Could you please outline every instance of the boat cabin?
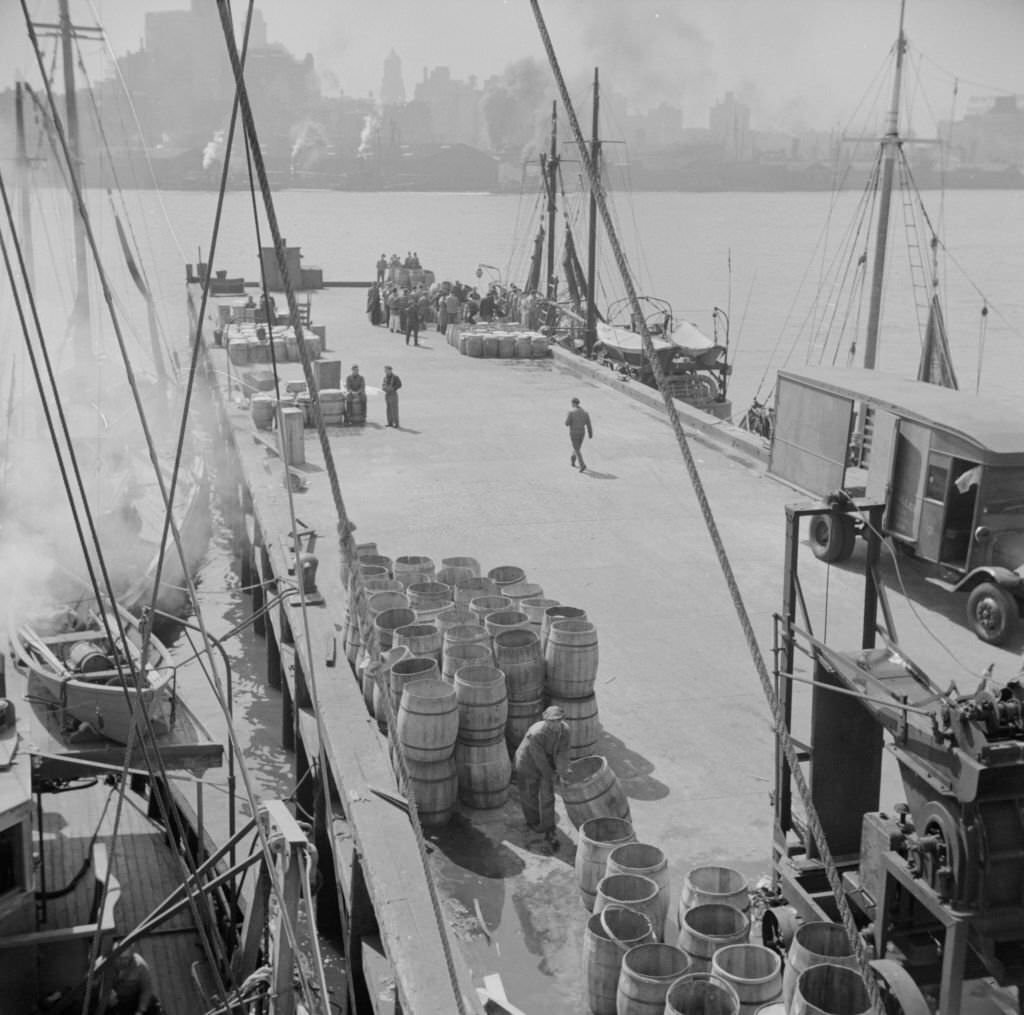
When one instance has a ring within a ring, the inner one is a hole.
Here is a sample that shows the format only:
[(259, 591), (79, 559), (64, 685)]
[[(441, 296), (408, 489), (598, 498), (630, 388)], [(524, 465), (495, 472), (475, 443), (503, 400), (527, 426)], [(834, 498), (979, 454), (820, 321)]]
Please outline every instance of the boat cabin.
[[(822, 498), (840, 490), (885, 504), (884, 533), (917, 557), (936, 566), (936, 580), (950, 590), (968, 592), (968, 620), (979, 637), (993, 644), (1005, 641), (1018, 618), (1024, 591), (1024, 432), (1017, 409), (1008, 403), (927, 383), (863, 369), (806, 368), (779, 372), (776, 394), (776, 422), (768, 472), (788, 483)], [(812, 526), (811, 545), (817, 557), (833, 563), (850, 557), (862, 522), (854, 515), (836, 512)]]

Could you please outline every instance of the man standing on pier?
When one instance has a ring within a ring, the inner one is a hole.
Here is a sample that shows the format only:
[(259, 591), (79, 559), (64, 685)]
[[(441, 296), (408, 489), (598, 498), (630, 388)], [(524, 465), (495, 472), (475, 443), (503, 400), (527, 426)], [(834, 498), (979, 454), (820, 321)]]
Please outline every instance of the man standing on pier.
[(385, 396), (386, 414), (386, 426), (399, 428), (399, 412), (398, 391), (403, 385), (398, 375), (394, 374), (391, 366), (387, 364), (381, 386)]
[(579, 465), (579, 471), (583, 472), (586, 468), (582, 453), (582, 443), (585, 435), (592, 439), (593, 435), (592, 424), (588, 413), (580, 407), (580, 401), (577, 397), (571, 400), (572, 407), (566, 417), (565, 424), (569, 429), (573, 452), (571, 456), (571, 466), (575, 467), (578, 459)]
[(515, 753), (514, 768), (521, 806), (527, 825), (532, 831), (544, 833), (550, 848), (557, 850), (554, 785), (555, 779), (564, 777), (569, 767), (570, 732), (562, 707), (553, 705), (544, 710), (541, 721), (530, 726)]

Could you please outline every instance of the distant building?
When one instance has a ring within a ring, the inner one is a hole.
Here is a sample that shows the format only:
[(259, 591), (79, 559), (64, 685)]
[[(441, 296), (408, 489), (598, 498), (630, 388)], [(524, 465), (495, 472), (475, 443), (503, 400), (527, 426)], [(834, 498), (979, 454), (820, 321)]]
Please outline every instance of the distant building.
[(979, 102), (972, 103), (973, 111), (969, 111), (962, 120), (953, 124), (951, 131), (948, 124), (942, 124), (943, 133), (948, 131), (954, 156), (961, 164), (984, 165), (1024, 166), (1024, 110), (1017, 95), (998, 96), (979, 109)]
[(436, 67), (428, 72), (425, 68), (423, 79), (415, 88), (414, 100), (427, 106), (430, 112), (434, 140), (439, 143), (477, 145), (482, 142), (483, 128), (481, 109), (482, 90), (478, 88), (474, 76), (467, 81), (453, 80), (448, 67)]
[(383, 73), (380, 89), (380, 101), (383, 106), (404, 104), (406, 100), (406, 92), (402, 75), (401, 60), (392, 48), (384, 62)]
[(721, 145), (725, 160), (734, 162), (749, 161), (752, 157), (752, 142), (750, 128), (750, 108), (737, 100), (733, 92), (728, 92), (723, 101), (712, 106), (709, 112), (709, 129), (712, 138)]

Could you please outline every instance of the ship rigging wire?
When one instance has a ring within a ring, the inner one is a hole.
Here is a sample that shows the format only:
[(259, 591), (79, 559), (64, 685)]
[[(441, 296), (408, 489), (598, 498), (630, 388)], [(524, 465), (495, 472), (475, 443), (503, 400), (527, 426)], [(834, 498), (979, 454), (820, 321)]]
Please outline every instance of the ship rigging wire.
[(857, 928), (805, 778), (799, 764), (796, 747), (789, 735), (784, 716), (711, 507), (659, 360), (655, 354), (650, 332), (640, 313), (640, 306), (626, 257), (613, 230), (600, 176), (582, 142), (583, 135), (576, 117), (538, 1), (531, 0), (531, 6), (574, 134), (580, 144), (582, 158), (634, 313), (641, 317), (639, 324), (642, 343), (651, 366), (715, 551), (766, 699), (772, 712), (774, 727), (804, 806), (809, 829), (819, 850), (825, 873), (864, 980), (872, 1009), (879, 1012), (883, 1011), (879, 987), (871, 973), (868, 955)]

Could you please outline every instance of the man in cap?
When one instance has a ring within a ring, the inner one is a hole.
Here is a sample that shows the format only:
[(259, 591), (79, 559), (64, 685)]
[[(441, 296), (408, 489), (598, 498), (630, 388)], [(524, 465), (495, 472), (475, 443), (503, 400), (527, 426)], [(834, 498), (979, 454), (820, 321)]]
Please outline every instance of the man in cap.
[(544, 833), (551, 848), (557, 851), (558, 843), (555, 827), (555, 811), (554, 780), (565, 777), (569, 764), (570, 732), (563, 709), (558, 706), (550, 706), (543, 712), (541, 721), (531, 725), (516, 751), (514, 765), (521, 806), (527, 824), (531, 830)]
[(565, 424), (569, 428), (572, 448), (571, 465), (575, 467), (578, 459), (579, 469), (582, 473), (586, 468), (582, 453), (582, 443), (585, 435), (593, 439), (593, 430), (591, 420), (588, 413), (581, 407), (579, 398), (571, 398), (571, 408), (566, 417)]

